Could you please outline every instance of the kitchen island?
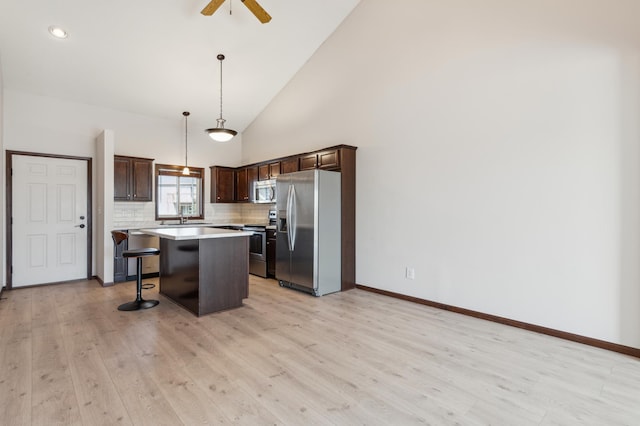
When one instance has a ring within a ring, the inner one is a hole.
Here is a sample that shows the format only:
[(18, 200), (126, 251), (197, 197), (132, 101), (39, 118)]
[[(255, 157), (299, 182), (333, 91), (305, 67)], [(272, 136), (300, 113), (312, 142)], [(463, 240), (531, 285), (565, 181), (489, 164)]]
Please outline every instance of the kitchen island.
[(182, 227), (152, 228), (140, 229), (139, 232), (160, 237), (160, 276), (159, 293), (198, 316), (242, 306), (242, 300), (248, 297), (249, 249), (249, 232), (203, 227)]

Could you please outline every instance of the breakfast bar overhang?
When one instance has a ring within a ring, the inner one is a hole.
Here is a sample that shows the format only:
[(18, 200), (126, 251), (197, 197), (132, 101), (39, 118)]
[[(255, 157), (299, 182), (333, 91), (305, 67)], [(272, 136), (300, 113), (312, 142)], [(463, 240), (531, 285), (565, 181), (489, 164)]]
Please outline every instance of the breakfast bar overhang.
[(159, 293), (198, 316), (242, 306), (242, 300), (248, 297), (248, 284), (249, 264), (248, 249), (250, 232), (200, 227), (177, 227), (173, 228), (160, 228), (140, 229), (141, 233), (158, 236), (160, 240), (160, 268)]

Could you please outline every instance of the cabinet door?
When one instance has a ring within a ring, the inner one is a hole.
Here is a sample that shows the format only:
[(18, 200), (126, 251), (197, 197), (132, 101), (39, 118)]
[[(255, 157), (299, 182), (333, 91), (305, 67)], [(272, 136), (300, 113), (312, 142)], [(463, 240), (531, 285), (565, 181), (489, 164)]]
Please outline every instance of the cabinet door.
[(273, 163), (266, 164), (259, 166), (258, 170), (258, 174), (259, 180), (265, 180), (272, 179), (276, 177), (280, 174), (280, 162), (271, 162)]
[(288, 173), (297, 172), (299, 169), (298, 158), (296, 157), (294, 158), (283, 160), (281, 162), (281, 171), (283, 174)]
[(281, 166), (280, 162), (269, 163), (269, 168), (270, 178), (273, 179), (277, 177), (281, 172), (280, 173)]
[(315, 168), (332, 170), (340, 168), (340, 158), (338, 150), (331, 150), (300, 156), (300, 170), (304, 170), (315, 169)]
[(114, 283), (118, 282), (122, 282), (126, 281), (128, 268), (127, 259), (122, 256), (123, 251), (128, 249), (128, 242), (126, 239), (119, 244), (115, 246), (114, 253)]
[(322, 169), (336, 169), (340, 167), (340, 158), (338, 150), (327, 151), (321, 152), (317, 154), (317, 168)]
[(267, 234), (266, 248), (267, 270), (267, 276), (275, 277), (276, 255), (276, 244), (275, 231), (269, 231), (268, 229)]
[(211, 197), (210, 202), (231, 203), (235, 201), (235, 171), (230, 168), (213, 166), (211, 169)]
[(131, 188), (132, 193), (131, 199), (135, 201), (152, 201), (152, 161), (141, 159), (132, 159), (131, 162), (132, 171)]
[(315, 169), (317, 166), (317, 154), (307, 154), (309, 155), (304, 155), (299, 157), (299, 167), (301, 171), (304, 170)]
[(241, 202), (249, 202), (248, 179), (248, 168), (244, 168), (236, 171), (236, 201)]
[(268, 180), (269, 178), (269, 164), (265, 164), (258, 167), (258, 179), (261, 180)]
[(248, 188), (249, 200), (251, 200), (251, 194), (253, 190), (254, 182), (258, 181), (258, 167), (248, 167), (247, 170), (247, 184)]
[(130, 198), (130, 187), (131, 175), (130, 159), (116, 156), (114, 159), (114, 200), (119, 201), (128, 201)]
[(153, 159), (140, 158), (121, 156), (114, 156), (114, 201), (152, 201), (152, 189)]

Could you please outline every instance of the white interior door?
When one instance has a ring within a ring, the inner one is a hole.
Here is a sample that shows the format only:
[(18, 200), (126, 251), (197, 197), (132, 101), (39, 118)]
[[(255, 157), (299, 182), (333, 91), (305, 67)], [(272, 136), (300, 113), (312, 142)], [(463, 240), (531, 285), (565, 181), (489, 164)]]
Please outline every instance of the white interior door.
[(82, 160), (65, 159), (22, 155), (13, 155), (12, 160), (13, 175), (12, 180), (12, 287), (17, 287), (87, 278), (87, 162)]

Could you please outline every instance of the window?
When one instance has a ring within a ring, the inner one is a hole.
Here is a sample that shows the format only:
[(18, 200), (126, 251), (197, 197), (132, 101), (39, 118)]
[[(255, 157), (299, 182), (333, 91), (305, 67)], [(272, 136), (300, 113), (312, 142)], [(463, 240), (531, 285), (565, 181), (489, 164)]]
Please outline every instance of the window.
[(204, 169), (200, 168), (190, 167), (190, 175), (182, 175), (183, 166), (156, 164), (155, 168), (156, 182), (156, 220), (177, 219), (181, 217), (193, 219), (204, 219), (203, 208), (203, 195)]

